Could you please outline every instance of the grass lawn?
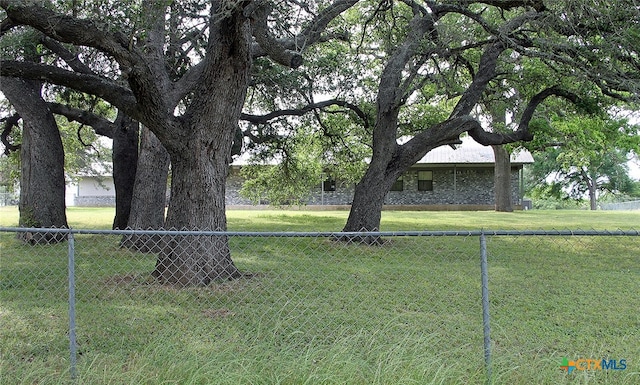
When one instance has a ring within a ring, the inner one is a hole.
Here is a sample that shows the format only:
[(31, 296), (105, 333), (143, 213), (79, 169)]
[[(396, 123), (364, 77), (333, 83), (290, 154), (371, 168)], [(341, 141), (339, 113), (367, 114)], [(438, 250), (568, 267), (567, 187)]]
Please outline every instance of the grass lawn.
[[(491, 211), (466, 212), (460, 211), (449, 212), (445, 211), (383, 211), (381, 227), (383, 231), (416, 230), (466, 230), (491, 229), (510, 230), (525, 229), (529, 230), (550, 229), (562, 230), (567, 229), (597, 230), (640, 229), (640, 211), (603, 211), (571, 210), (532, 210), (509, 213), (499, 213)], [(229, 230), (234, 231), (340, 231), (344, 225), (348, 215), (348, 211), (296, 211), (272, 209), (274, 210), (232, 210), (227, 213)], [(110, 229), (115, 211), (111, 208), (70, 207), (66, 210), (70, 227), (81, 229)], [(18, 226), (18, 212), (15, 206), (0, 206), (0, 226)]]
[[(253, 273), (252, 277), (198, 288), (177, 290), (148, 281), (156, 257), (119, 248), (117, 236), (77, 235), (76, 244), (78, 384), (481, 384), (485, 382), (482, 342), (482, 317), (480, 301), (479, 243), (477, 237), (400, 237), (383, 246), (348, 245), (317, 238), (258, 238), (236, 237), (230, 239), (234, 261), (242, 271)], [(640, 384), (640, 237), (519, 237), (489, 237), (488, 242), (494, 384)], [(64, 384), (69, 382), (66, 245), (23, 246), (9, 233), (0, 233), (0, 384)], [(640, 212), (534, 211), (511, 213), (479, 212), (388, 212), (383, 213), (382, 230), (564, 229), (638, 229)], [(349, 213), (270, 210), (228, 212), (230, 231), (340, 231)], [(68, 219), (73, 228), (109, 229), (114, 209), (69, 208)], [(563, 359), (627, 360), (625, 370), (576, 370), (569, 375), (559, 369)], [(17, 226), (17, 209), (0, 207), (0, 226)]]

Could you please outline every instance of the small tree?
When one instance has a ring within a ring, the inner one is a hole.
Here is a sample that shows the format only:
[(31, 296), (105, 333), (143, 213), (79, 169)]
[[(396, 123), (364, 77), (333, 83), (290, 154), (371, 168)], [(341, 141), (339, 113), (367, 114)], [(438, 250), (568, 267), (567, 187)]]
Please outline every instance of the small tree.
[(605, 119), (595, 116), (584, 116), (578, 115), (570, 117), (558, 117), (549, 125), (532, 146), (546, 142), (555, 145), (546, 147), (542, 151), (534, 152), (537, 164), (533, 169), (534, 186), (540, 188), (548, 184), (550, 179), (564, 189), (555, 189), (557, 195), (566, 195), (576, 199), (581, 199), (586, 195), (589, 200), (589, 208), (596, 211), (598, 194), (603, 192), (618, 193), (630, 193), (634, 187), (628, 175), (627, 161), (630, 152), (637, 153), (640, 149), (640, 139), (637, 126), (631, 125), (625, 120)]
[[(272, 205), (290, 205), (303, 204), (311, 195), (313, 190), (317, 188), (328, 178), (338, 176), (342, 184), (355, 183), (362, 175), (366, 167), (365, 159), (370, 156), (370, 148), (362, 141), (367, 127), (365, 113), (354, 105), (340, 106), (347, 104), (336, 100), (329, 100), (322, 103), (312, 105), (314, 112), (311, 117), (305, 116), (294, 120), (278, 121), (268, 124), (268, 131), (282, 133), (274, 136), (264, 135), (264, 127), (260, 127), (262, 134), (247, 134), (253, 139), (247, 151), (253, 154), (249, 165), (243, 167), (241, 173), (246, 180), (240, 193), (255, 202), (265, 199)], [(289, 111), (303, 112), (304, 108)], [(349, 114), (357, 115), (355, 121)]]

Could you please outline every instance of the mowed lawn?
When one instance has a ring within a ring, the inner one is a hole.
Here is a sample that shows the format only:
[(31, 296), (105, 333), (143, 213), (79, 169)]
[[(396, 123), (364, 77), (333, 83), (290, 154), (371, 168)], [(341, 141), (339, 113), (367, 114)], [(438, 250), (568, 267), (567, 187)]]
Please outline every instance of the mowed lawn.
[[(157, 256), (120, 248), (118, 236), (80, 235), (75, 236), (78, 352), (77, 384), (484, 384), (483, 332), (478, 237), (397, 237), (382, 246), (344, 244), (323, 238), (231, 237), (233, 260), (248, 276), (235, 281), (214, 283), (205, 288), (177, 289), (156, 284), (148, 278)], [(490, 236), (487, 241), (492, 337), (492, 382), (498, 384), (640, 384), (640, 237)], [(69, 384), (69, 359), (67, 285), (67, 244), (31, 247), (18, 242), (12, 233), (0, 233), (0, 384)], [(596, 230), (639, 229), (640, 212), (534, 211), (509, 213), (481, 212), (383, 212), (382, 231), (421, 230)], [(339, 231), (346, 221), (347, 211), (233, 210), (228, 213), (229, 231)], [(110, 229), (112, 208), (68, 208), (69, 226), (78, 229)], [(570, 375), (560, 368), (565, 357), (569, 362), (583, 359), (616, 364), (616, 369), (574, 370)], [(0, 207), (0, 226), (17, 226), (18, 213), (16, 207)]]
[[(445, 230), (464, 230), (495, 229), (505, 230), (574, 229), (592, 230), (640, 229), (640, 211), (598, 211), (594, 212), (585, 210), (533, 210), (508, 213), (499, 213), (491, 211), (466, 212), (462, 211), (383, 211), (382, 216), (381, 231)], [(270, 210), (230, 210), (227, 214), (229, 231), (341, 231), (346, 221), (349, 211), (316, 211), (272, 209)], [(99, 208), (69, 207), (67, 211), (69, 226), (78, 229), (110, 229), (115, 211), (111, 208)], [(18, 212), (15, 206), (0, 207), (0, 226), (18, 226)]]

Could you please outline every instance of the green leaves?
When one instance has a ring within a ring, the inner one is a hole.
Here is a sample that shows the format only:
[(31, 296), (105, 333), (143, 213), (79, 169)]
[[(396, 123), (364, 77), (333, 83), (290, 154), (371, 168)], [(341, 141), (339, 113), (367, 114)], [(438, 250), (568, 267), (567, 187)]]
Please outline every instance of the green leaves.
[[(538, 186), (538, 193), (558, 197), (564, 195), (577, 199), (583, 198), (586, 193), (591, 191), (592, 196), (595, 191), (614, 193), (630, 193), (634, 186), (628, 175), (627, 156), (630, 152), (638, 153), (640, 147), (639, 126), (629, 124), (628, 120), (576, 114), (563, 117), (557, 117), (547, 125), (540, 128), (536, 135), (555, 145), (546, 148), (535, 154), (536, 163), (533, 168), (533, 186)], [(548, 178), (554, 178), (553, 182)], [(592, 202), (592, 208), (596, 203)]]
[(257, 204), (267, 202), (274, 206), (301, 205), (310, 194), (313, 187), (321, 185), (322, 164), (319, 160), (320, 153), (318, 144), (311, 140), (297, 140), (290, 144), (283, 158), (276, 164), (260, 164), (258, 156), (254, 157), (252, 164), (242, 167), (241, 176), (246, 180), (239, 194)]

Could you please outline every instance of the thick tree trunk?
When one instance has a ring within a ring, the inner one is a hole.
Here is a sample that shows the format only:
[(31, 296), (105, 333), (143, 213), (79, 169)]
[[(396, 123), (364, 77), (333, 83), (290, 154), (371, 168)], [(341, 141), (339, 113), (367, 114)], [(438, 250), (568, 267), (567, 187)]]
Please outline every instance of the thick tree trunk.
[[(399, 155), (400, 150), (396, 140), (397, 122), (399, 106), (389, 111), (378, 112), (374, 134), (372, 159), (364, 176), (356, 186), (353, 200), (348, 219), (342, 231), (347, 232), (380, 231), (381, 213), (386, 195), (402, 172), (415, 162), (401, 161)], [(361, 237), (353, 240), (370, 244), (382, 242), (379, 237)]]
[(588, 183), (589, 190), (590, 210), (597, 210), (597, 193), (596, 178), (594, 177), (590, 177)]
[(116, 197), (116, 210), (113, 225), (113, 229), (125, 229), (128, 225), (134, 188), (138, 158), (138, 142), (139, 126), (137, 122), (127, 117), (119, 110), (115, 123), (115, 128), (113, 134), (113, 147), (112, 152), (113, 170), (113, 174)]
[[(188, 134), (175, 140), (166, 137), (165, 146), (170, 155), (172, 167), (171, 196), (166, 222), (167, 229), (188, 230), (226, 230), (225, 195), (225, 184), (231, 157), (231, 148), (248, 86), (251, 61), (251, 33), (249, 21), (239, 9), (227, 18), (215, 22), (210, 29), (207, 64), (192, 101), (184, 116), (183, 129)], [(227, 237), (222, 235), (204, 235), (186, 236), (181, 235), (165, 238), (153, 275), (158, 281), (182, 286), (205, 285), (215, 280), (224, 280), (242, 276), (232, 261)]]
[(347, 232), (366, 231), (376, 231), (380, 230), (381, 213), (385, 197), (395, 180), (394, 178), (390, 184), (384, 178), (383, 173), (375, 172), (369, 169), (365, 175), (356, 186), (353, 200), (349, 216), (345, 225), (343, 231)]
[(130, 216), (129, 227), (135, 229), (158, 229), (164, 227), (165, 209), (167, 202), (167, 185), (170, 161), (168, 152), (153, 133), (148, 128), (142, 127), (140, 154), (134, 190), (134, 198), (132, 204), (132, 211)]
[(513, 211), (511, 195), (512, 194), (511, 177), (511, 168), (510, 155), (503, 145), (492, 145), (495, 159), (494, 172), (494, 188), (495, 210), (499, 212), (511, 212)]
[[(62, 228), (68, 227), (65, 210), (64, 150), (57, 124), (50, 110), (41, 96), (41, 87), (38, 82), (24, 80), (17, 78), (3, 78), (1, 82), (2, 91), (23, 119), (23, 128), (20, 158), (21, 162), (20, 195), (19, 210), (20, 214), (19, 225), (25, 227)], [(65, 237), (61, 234), (25, 233), (21, 235), (25, 241), (32, 243), (48, 243), (62, 241)]]
[(582, 179), (587, 185), (587, 191), (589, 196), (590, 210), (597, 210), (597, 175), (591, 174), (588, 169), (583, 168), (580, 172)]
[[(140, 141), (140, 151), (128, 225), (129, 228), (146, 230), (153, 229), (162, 229), (164, 225), (168, 174), (169, 168), (169, 155), (164, 147), (153, 133), (147, 128), (143, 126), (141, 130)], [(157, 251), (158, 237), (142, 235), (127, 235), (122, 238), (122, 246), (144, 252)]]
[[(227, 149), (219, 148), (215, 153), (205, 156), (193, 147), (186, 156), (172, 156), (172, 171), (171, 198), (166, 223), (168, 229), (185, 230), (222, 231), (226, 230), (225, 198), (225, 183), (228, 167), (230, 148), (225, 141), (220, 141)], [(231, 279), (241, 275), (232, 260), (227, 237), (222, 235), (177, 235), (164, 238), (163, 249), (157, 262), (153, 275), (161, 282), (175, 284), (180, 286), (205, 285), (212, 281)], [(209, 152), (205, 146), (197, 145), (202, 151)]]

